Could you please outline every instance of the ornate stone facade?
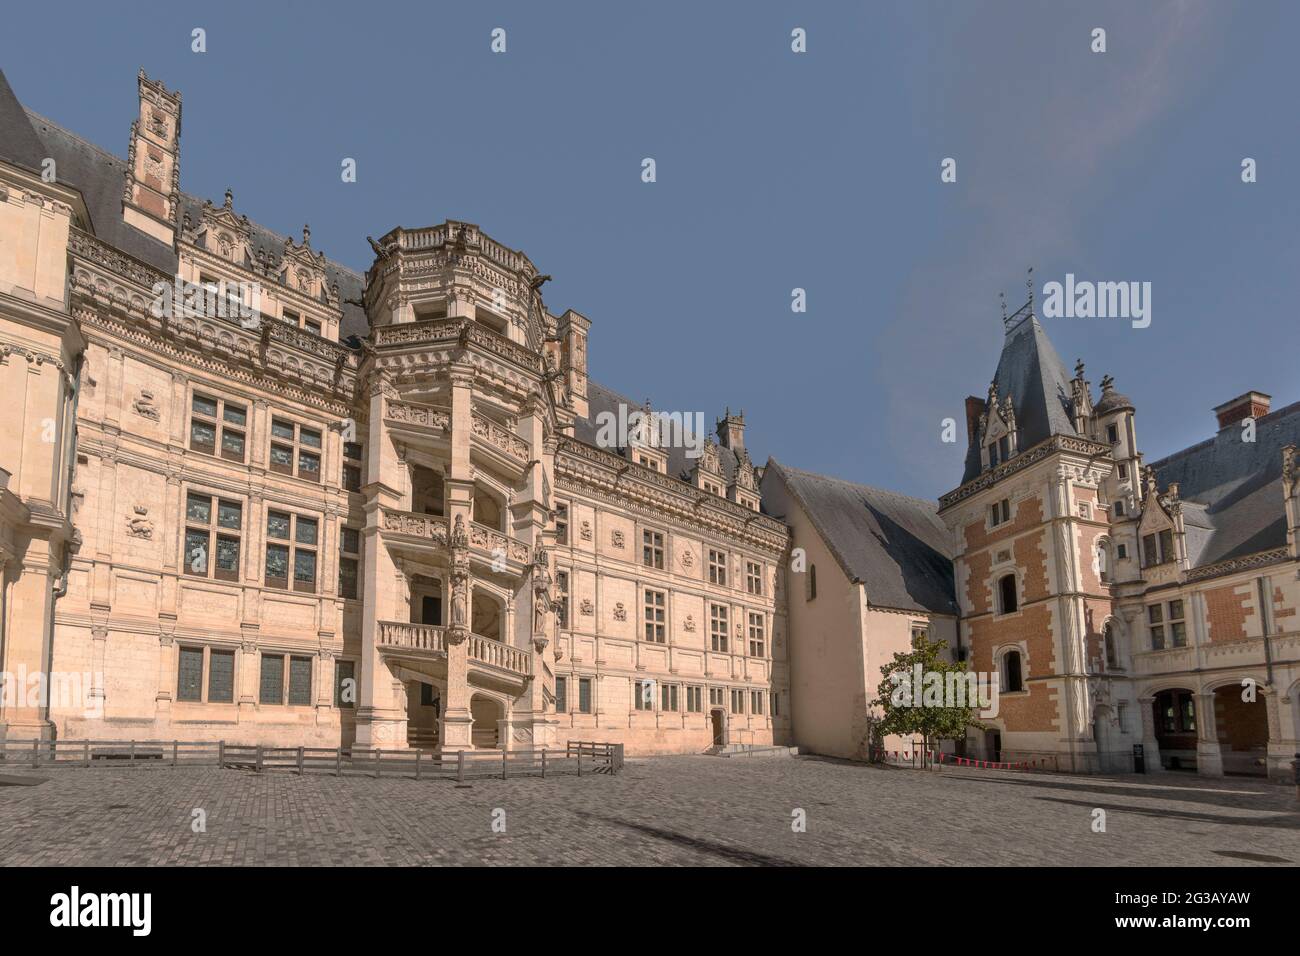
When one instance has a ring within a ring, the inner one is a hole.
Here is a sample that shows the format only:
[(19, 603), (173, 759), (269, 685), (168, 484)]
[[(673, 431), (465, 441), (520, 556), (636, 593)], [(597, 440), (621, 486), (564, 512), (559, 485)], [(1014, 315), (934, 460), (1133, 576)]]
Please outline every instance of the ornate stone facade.
[[(220, 206), (179, 192), (181, 96), (141, 74), (127, 169), (104, 162), (118, 181), (45, 185), (23, 155), (0, 156), (0, 231), (25, 252), (0, 275), (0, 376), (22, 419), (1, 441), (0, 558), (4, 572), (3, 670), (87, 675), (89, 694), (0, 709), (0, 724), (10, 736), (215, 739), (282, 744), (441, 748), (561, 746), (569, 739), (622, 741), (634, 752), (699, 752), (716, 741), (766, 743), (789, 738), (789, 722), (768, 701), (785, 691), (783, 665), (767, 640), (714, 652), (685, 620), (704, 620), (711, 600), (774, 625), (773, 579), (787, 539), (785, 527), (722, 492), (705, 504), (689, 477), (660, 474), (571, 437), (575, 421), (587, 416), (587, 318), (547, 311), (534, 264), (466, 222), (392, 231), (372, 243), (377, 258), (363, 277), (314, 251), (307, 227), (300, 242), (271, 234), (239, 211), (229, 190)], [(741, 576), (711, 584), (694, 557), (708, 548), (762, 566), (764, 586), (747, 592)], [(84, 207), (109, 185), (122, 200), (121, 222), (92, 222)], [(646, 566), (639, 546), (643, 528), (660, 536), (667, 560)], [(72, 136), (47, 124), (38, 148), (57, 151)], [(26, 121), (7, 86), (0, 82), (5, 121)], [(745, 691), (743, 707), (710, 706), (733, 689)], [(216, 316), (193, 308), (207, 296), (228, 308)], [(738, 474), (743, 488), (756, 495), (752, 470)], [(198, 296), (163, 294), (183, 282)]]

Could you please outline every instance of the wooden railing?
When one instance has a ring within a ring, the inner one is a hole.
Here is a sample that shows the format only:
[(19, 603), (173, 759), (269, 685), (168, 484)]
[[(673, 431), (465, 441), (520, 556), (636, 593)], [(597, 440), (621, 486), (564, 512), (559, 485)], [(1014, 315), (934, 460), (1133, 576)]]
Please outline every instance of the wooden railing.
[(483, 636), (471, 634), (468, 640), (470, 660), (478, 662), (488, 666), (507, 671), (522, 677), (529, 677), (532, 673), (532, 659), (530, 654), (523, 650)]
[(557, 774), (616, 773), (623, 769), (623, 745), (592, 742), (570, 742), (565, 749), (485, 750), (431, 754), (416, 750), (391, 750), (363, 748), (279, 747), (211, 741), (147, 740), (103, 741), (81, 740), (22, 740), (0, 739), (0, 770), (155, 766), (228, 768), (305, 773), (360, 774), (465, 780), (475, 778)]
[(438, 653), (446, 653), (446, 636), (444, 627), (421, 624), (385, 621), (379, 621), (377, 643), (381, 646), (392, 647)]

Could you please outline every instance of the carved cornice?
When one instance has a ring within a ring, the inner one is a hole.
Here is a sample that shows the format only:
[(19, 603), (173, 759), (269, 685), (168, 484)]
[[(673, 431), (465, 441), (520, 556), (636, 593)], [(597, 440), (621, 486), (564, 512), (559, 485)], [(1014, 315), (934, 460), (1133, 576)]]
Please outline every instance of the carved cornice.
[[(133, 315), (139, 312), (152, 319), (149, 311), (153, 301), (153, 288), (158, 282), (172, 287), (175, 278), (125, 254), (88, 234), (74, 228), (69, 233), (69, 253), (123, 281), (136, 285), (139, 289), (109, 288), (106, 283), (94, 281), (90, 272), (85, 273), (80, 284), (74, 269), (74, 286), (107, 298), (116, 306)], [(340, 362), (347, 371), (357, 367), (357, 354), (342, 345), (308, 333), (280, 320), (263, 319), (271, 340), (289, 345), (326, 360), (330, 366), (325, 372), (332, 375)], [(191, 247), (214, 263), (239, 268), (233, 263)], [(231, 328), (243, 328), (236, 322), (229, 322)], [(228, 323), (223, 319), (211, 319), (213, 323)], [(323, 310), (328, 311), (322, 303), (314, 303)]]
[(1219, 562), (1190, 570), (1185, 574), (1187, 583), (1277, 564), (1289, 560), (1289, 549), (1285, 546)]
[(1045, 459), (1058, 452), (1069, 452), (1092, 458), (1111, 454), (1111, 446), (1074, 436), (1054, 435), (995, 468), (986, 471), (960, 487), (939, 498), (940, 512), (984, 490), (1005, 478)]
[(707, 533), (722, 534), (775, 554), (783, 552), (788, 542), (788, 531), (782, 522), (711, 494), (702, 500), (698, 488), (648, 468), (633, 465), (620, 457), (569, 438), (563, 438), (554, 460), (558, 488), (599, 499), (658, 521), (668, 521)]

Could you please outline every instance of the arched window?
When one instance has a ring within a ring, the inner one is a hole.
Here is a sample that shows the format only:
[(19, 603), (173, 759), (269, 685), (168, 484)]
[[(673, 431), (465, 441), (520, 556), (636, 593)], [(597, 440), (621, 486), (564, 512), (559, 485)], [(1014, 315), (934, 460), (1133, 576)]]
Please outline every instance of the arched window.
[(1119, 663), (1117, 647), (1113, 624), (1108, 622), (1104, 625), (1103, 632), (1104, 650), (1107, 669), (1118, 669)]
[(1014, 613), (1018, 608), (1016, 581), (1014, 574), (1008, 574), (999, 579), (998, 586), (1000, 612), (1004, 614)]
[(1006, 693), (1018, 692), (1023, 690), (1021, 654), (1016, 650), (1010, 650), (1003, 654), (1001, 661), (1001, 692)]

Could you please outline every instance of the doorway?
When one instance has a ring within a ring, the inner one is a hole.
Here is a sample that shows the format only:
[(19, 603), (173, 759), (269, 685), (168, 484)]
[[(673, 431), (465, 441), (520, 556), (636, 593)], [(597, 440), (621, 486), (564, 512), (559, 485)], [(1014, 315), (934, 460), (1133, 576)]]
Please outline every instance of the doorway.
[(994, 762), (1001, 762), (1001, 735), (999, 731), (988, 731), (986, 735), (985, 744), (988, 757), (986, 758)]
[(715, 709), (711, 711), (712, 737), (712, 742), (714, 746), (725, 746), (725, 721), (724, 712), (720, 709)]

